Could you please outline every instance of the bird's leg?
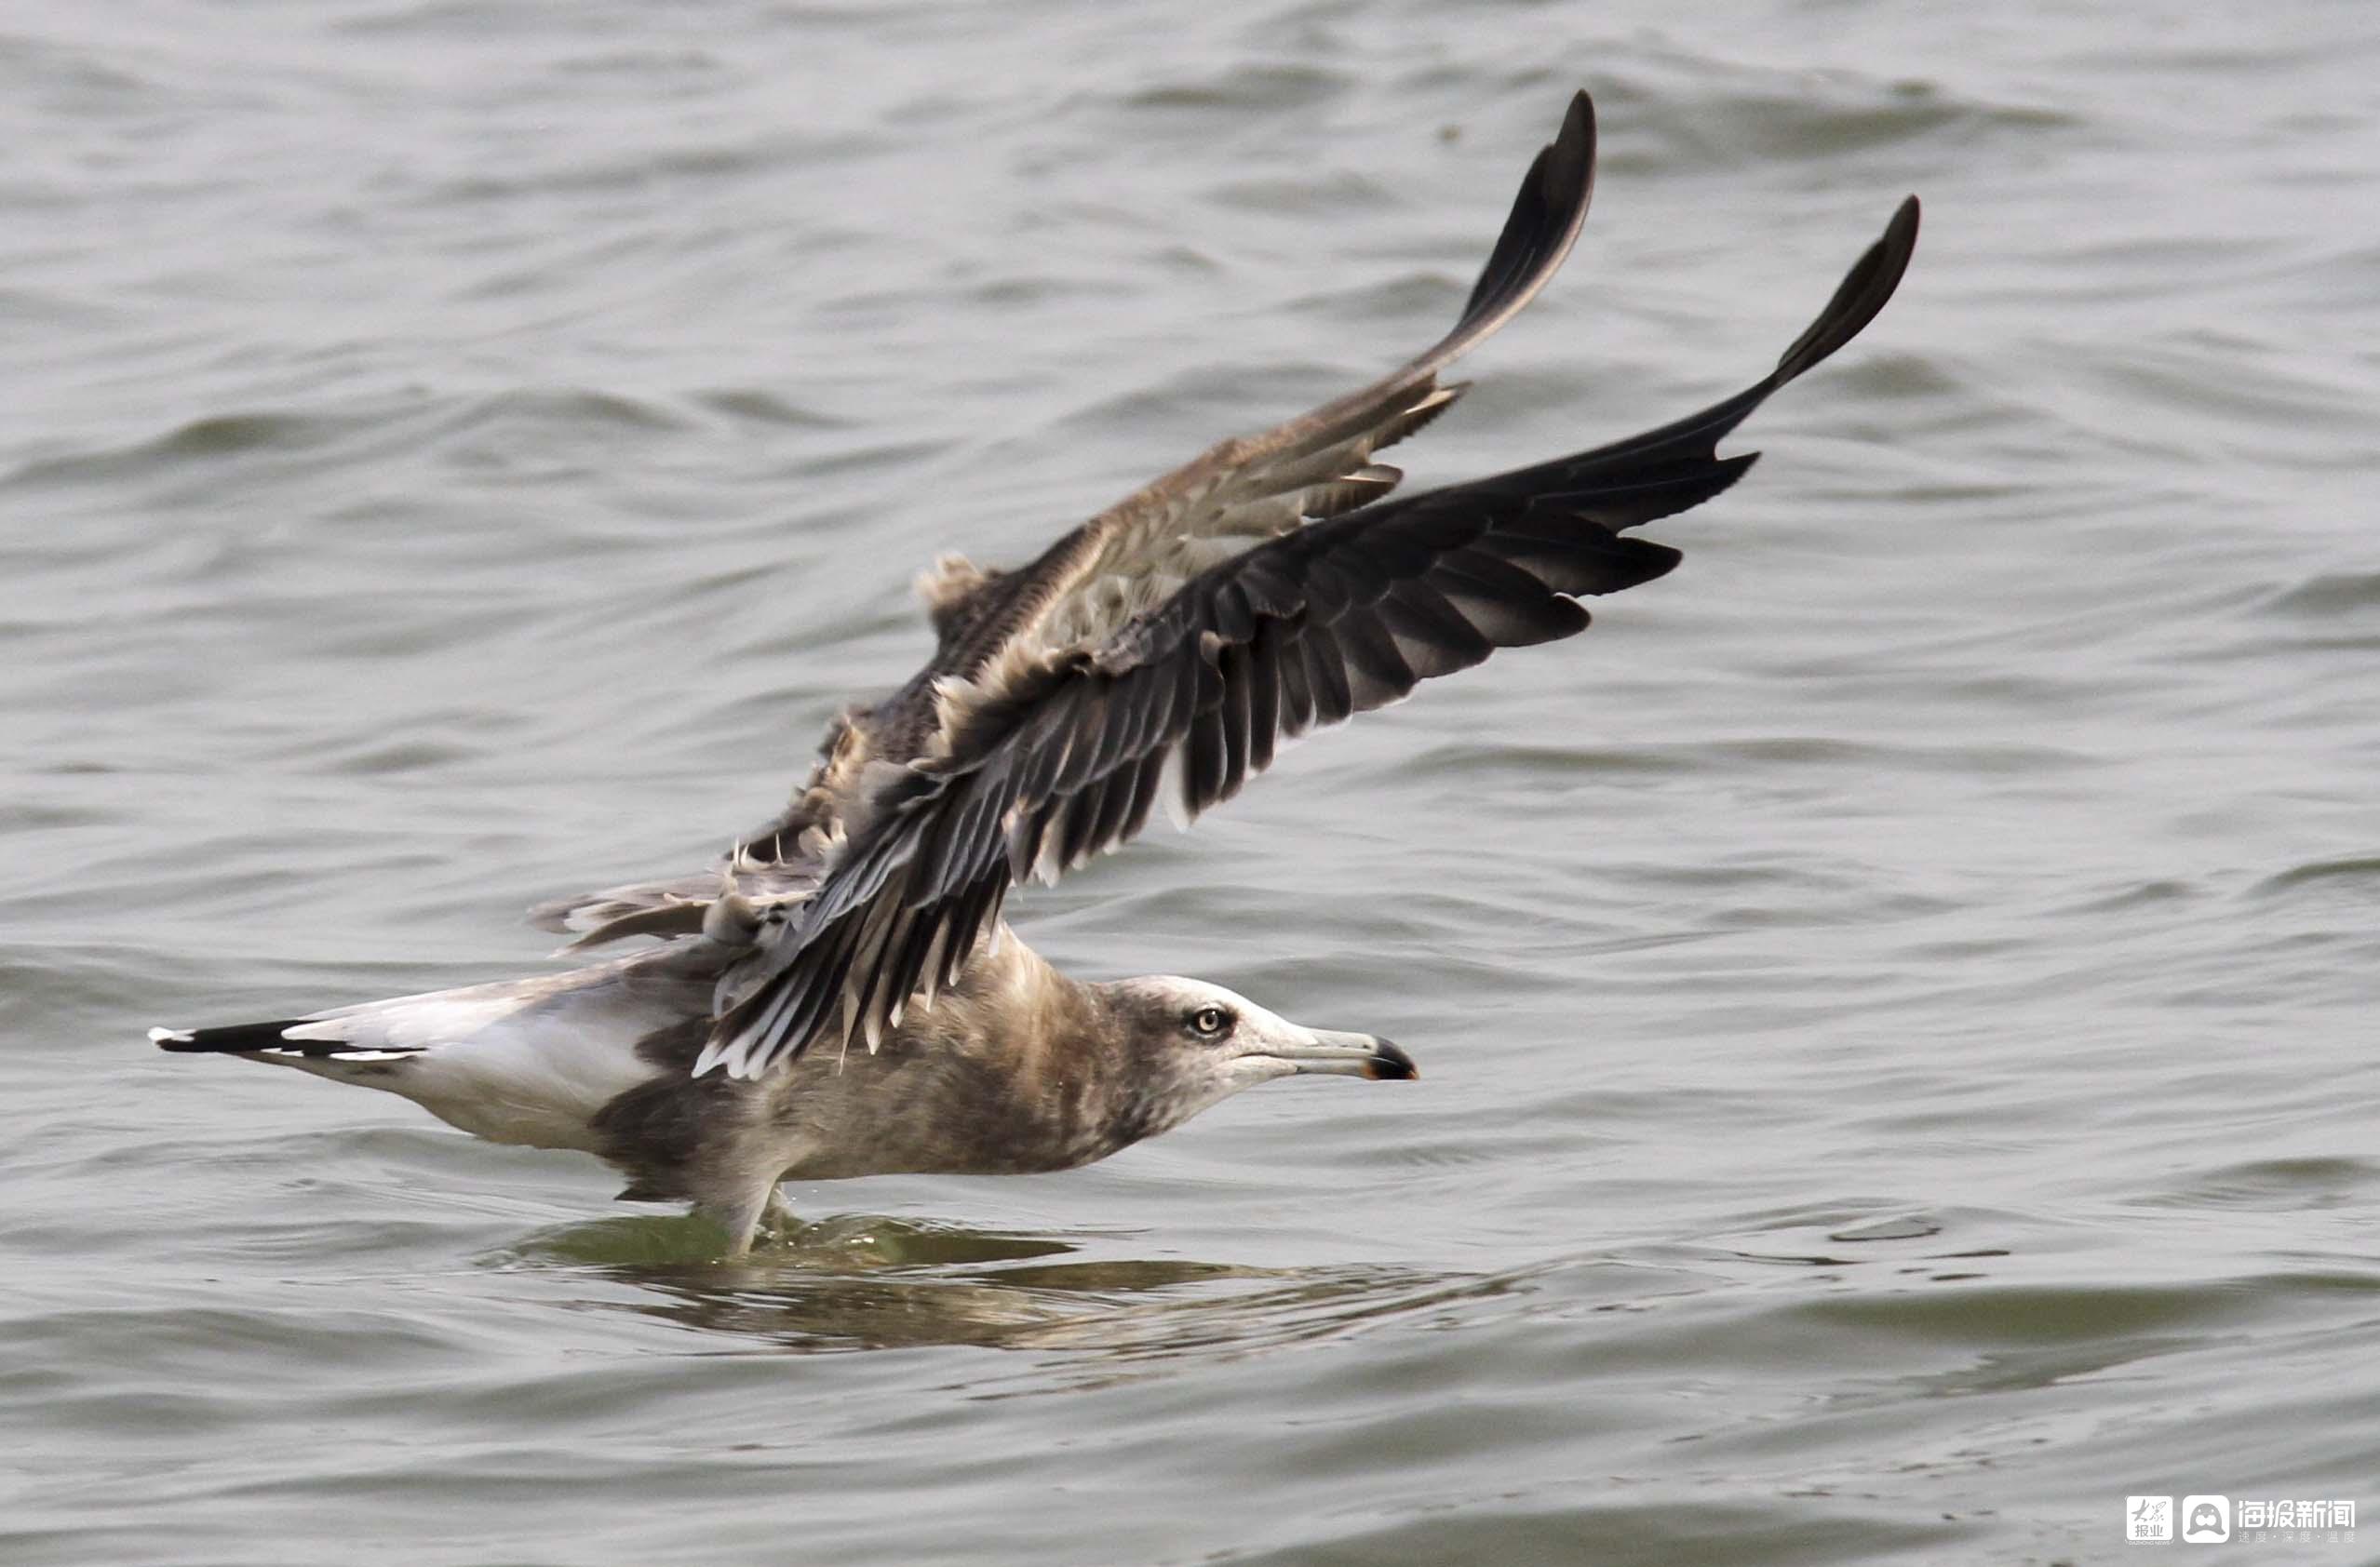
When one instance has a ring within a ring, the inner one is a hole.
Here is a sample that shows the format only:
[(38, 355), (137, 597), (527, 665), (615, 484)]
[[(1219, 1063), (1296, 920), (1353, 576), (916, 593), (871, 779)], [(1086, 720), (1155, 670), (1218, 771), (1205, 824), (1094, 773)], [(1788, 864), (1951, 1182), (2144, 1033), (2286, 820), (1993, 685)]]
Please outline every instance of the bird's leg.
[(799, 1221), (789, 1202), (786, 1198), (781, 1187), (772, 1185), (761, 1220), (773, 1232), (781, 1235), (788, 1234), (798, 1226)]
[(729, 1258), (742, 1258), (749, 1253), (755, 1235), (763, 1216), (775, 1212), (787, 1212), (773, 1175), (766, 1184), (721, 1190), (696, 1198), (692, 1212), (720, 1225), (729, 1235)]

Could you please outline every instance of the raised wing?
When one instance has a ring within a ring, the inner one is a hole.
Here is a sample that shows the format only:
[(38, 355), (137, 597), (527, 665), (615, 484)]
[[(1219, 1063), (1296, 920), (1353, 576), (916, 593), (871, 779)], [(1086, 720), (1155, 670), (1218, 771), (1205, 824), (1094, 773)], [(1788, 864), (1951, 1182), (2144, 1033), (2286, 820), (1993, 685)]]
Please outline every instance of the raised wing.
[(1419, 680), (1477, 664), (1496, 648), (1553, 640), (1583, 630), (1590, 618), (1576, 597), (1619, 591), (1666, 573), (1680, 557), (1667, 546), (1620, 536), (1625, 529), (1697, 505), (1733, 484), (1757, 454), (1719, 458), (1715, 444), (1777, 390), (1849, 342), (1889, 300), (1915, 249), (1919, 205), (1911, 197), (1770, 373), (1742, 392), (1685, 419), (1607, 447), (1322, 520), (1209, 567), (1105, 639), (1017, 668), (1007, 680), (947, 686), (936, 754), (883, 779), (852, 837), (801, 911), (722, 983), (723, 1011), (695, 1070), (757, 1077), (834, 1030), (877, 1039), (916, 992), (953, 981), (1015, 883), (1035, 870), (1053, 877), (1138, 832), (1171, 772), (1186, 817), (1228, 797), (1271, 760), (1277, 739), (1400, 699)]
[(577, 936), (576, 948), (633, 935), (677, 936), (703, 930), (718, 900), (739, 896), (779, 924), (816, 883), (872, 761), (913, 762), (939, 738), (935, 682), (952, 677), (1001, 688), (1065, 650), (1097, 645), (1143, 610), (1172, 596), (1195, 571), (1316, 519), (1338, 515), (1386, 494), (1402, 475), (1371, 457), (1427, 423), (1460, 395), (1462, 384), (1439, 386), (1435, 373), (1512, 318), (1559, 268), (1584, 221), (1595, 155), (1593, 107), (1584, 92), (1575, 95), (1556, 139), (1539, 152), (1456, 327), (1437, 343), (1378, 382), (1260, 435), (1221, 443), (1076, 529), (1022, 571), (987, 571), (958, 556), (946, 556), (919, 582), (938, 636), (936, 656), (905, 691), (830, 730), (822, 761), (783, 818), (756, 831), (707, 870), (666, 880), (603, 889), (541, 904), (529, 912), (532, 925)]
[(1200, 570), (1288, 531), (1376, 501), (1394, 488), (1403, 475), (1372, 457), (1432, 421), (1462, 394), (1464, 384), (1439, 384), (1436, 373), (1511, 320), (1544, 286), (1568, 254), (1585, 218), (1593, 185), (1596, 130), (1591, 100), (1583, 91), (1574, 96), (1557, 137), (1539, 152), (1522, 182), (1501, 233), (1455, 327), (1438, 342), (1380, 380), (1262, 434), (1223, 441), (1075, 529), (1023, 571), (989, 574), (948, 556), (921, 583), (942, 641), (934, 673), (973, 677), (996, 665), (993, 681), (1010, 679), (1022, 664), (1058, 650), (1100, 642)]

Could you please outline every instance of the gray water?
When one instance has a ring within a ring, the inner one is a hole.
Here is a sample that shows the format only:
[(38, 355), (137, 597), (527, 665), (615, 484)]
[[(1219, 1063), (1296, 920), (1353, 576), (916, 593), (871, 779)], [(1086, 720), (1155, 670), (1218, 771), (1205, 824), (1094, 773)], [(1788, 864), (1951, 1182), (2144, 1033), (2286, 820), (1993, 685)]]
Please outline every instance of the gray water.
[[(22, 4), (0, 16), (0, 1559), (12, 1563), (1418, 1563), (2148, 1561), (2122, 1540), (2128, 1493), (2380, 1501), (2379, 539), (2372, 502), (2380, 367), (2380, 20), (2361, 3), (1907, 8), (1781, 0), (1723, 9), (1257, 0), (1157, 8), (349, 0), (263, 7)], [(889, 1179), (788, 1189), (812, 1228), (746, 1267), (726, 1267), (587, 1159), (473, 1143), (393, 1098), (146, 1046), (146, 1025), (231, 1021), (535, 970), (549, 944), (518, 921), (535, 898), (694, 865), (775, 803), (837, 704), (903, 678), (926, 646), (907, 581), (941, 548), (1011, 561), (1163, 466), (1369, 378), (1451, 320), (1522, 167), (1582, 83), (1602, 107), (1603, 174), (1584, 242), (1546, 298), (1469, 366), (1476, 392), (1397, 459), (1424, 485), (1566, 451), (1699, 407), (1764, 369), (1909, 190), (1928, 204), (1910, 280), (1866, 337), (1741, 433), (1769, 455), (1736, 492), (1649, 530), (1688, 556), (1569, 644), (1515, 653), (1296, 751), (1232, 807), (1012, 905), (1025, 936), (1082, 975), (1184, 971), (1413, 1050), (1420, 1083), (1279, 1085), (1087, 1171), (1021, 1180)], [(2225, 1548), (2225, 1560), (2369, 1560), (2379, 1523)]]

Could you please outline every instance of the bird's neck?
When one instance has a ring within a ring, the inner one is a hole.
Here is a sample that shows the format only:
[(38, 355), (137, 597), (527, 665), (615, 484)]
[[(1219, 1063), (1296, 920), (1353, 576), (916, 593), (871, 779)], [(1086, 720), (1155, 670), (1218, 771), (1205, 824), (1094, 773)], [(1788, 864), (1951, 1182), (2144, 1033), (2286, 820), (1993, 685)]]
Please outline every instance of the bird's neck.
[(913, 1024), (930, 1059), (943, 1065), (935, 1089), (955, 1100), (944, 1125), (977, 1124), (1002, 1129), (1007, 1148), (1030, 1149), (1027, 1168), (1065, 1169), (1104, 1157), (1153, 1130), (1133, 1110), (1133, 1065), (1115, 1052), (1101, 989), (1061, 973), (1002, 926), (997, 952), (986, 944), (948, 996)]

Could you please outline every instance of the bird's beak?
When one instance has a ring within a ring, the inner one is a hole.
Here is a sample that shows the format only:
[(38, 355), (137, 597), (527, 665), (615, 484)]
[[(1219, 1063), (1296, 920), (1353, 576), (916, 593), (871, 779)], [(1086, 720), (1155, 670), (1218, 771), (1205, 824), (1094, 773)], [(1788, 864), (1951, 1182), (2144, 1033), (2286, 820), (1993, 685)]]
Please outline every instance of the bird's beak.
[(1287, 1047), (1265, 1052), (1290, 1064), (1298, 1074), (1326, 1074), (1357, 1076), (1377, 1080), (1401, 1080), (1418, 1078), (1419, 1071), (1411, 1058), (1392, 1042), (1365, 1034), (1323, 1030), (1310, 1030), (1311, 1043)]

